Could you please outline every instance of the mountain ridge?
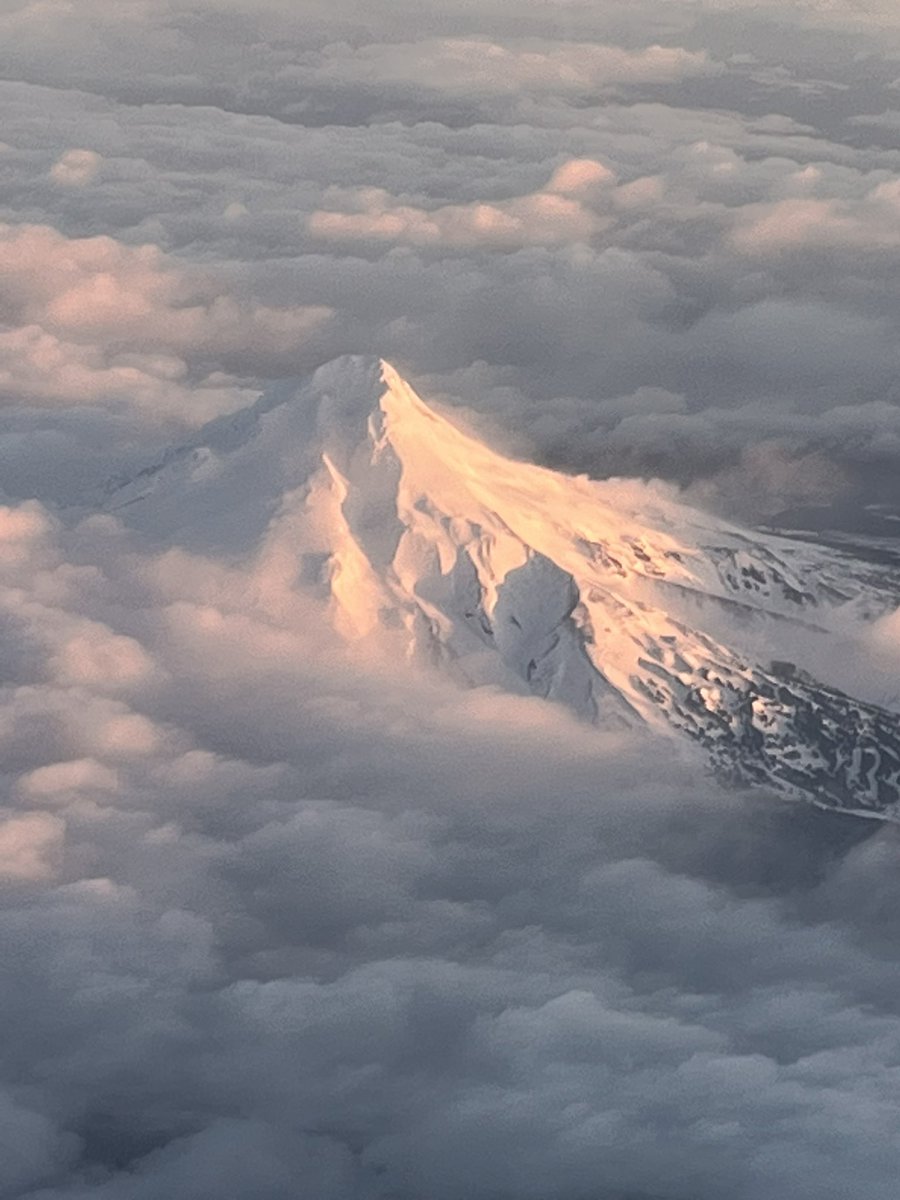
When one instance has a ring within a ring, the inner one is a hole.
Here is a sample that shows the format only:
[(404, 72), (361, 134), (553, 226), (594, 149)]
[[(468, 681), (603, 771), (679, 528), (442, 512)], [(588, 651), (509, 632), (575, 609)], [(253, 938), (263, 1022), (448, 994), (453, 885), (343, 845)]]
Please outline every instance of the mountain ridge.
[[(840, 557), (777, 536), (756, 534), (683, 505), (657, 489), (622, 480), (596, 481), (505, 458), (429, 404), (387, 362), (347, 357), (320, 369), (294, 393), (272, 393), (244, 413), (219, 421), (149, 471), (110, 491), (106, 506), (129, 520), (166, 508), (187, 527), (199, 514), (257, 504), (257, 538), (289, 508), (303, 513), (297, 561), (313, 562), (336, 626), (347, 638), (400, 637), (409, 653), (469, 684), (490, 682), (564, 704), (586, 721), (627, 725), (701, 744), (718, 776), (736, 784), (755, 784), (827, 808), (896, 820), (900, 811), (900, 718), (795, 669), (787, 656), (774, 663), (754, 660), (753, 640), (785, 644), (777, 628), (826, 632), (835, 614), (849, 610), (866, 618), (896, 603), (896, 597), (849, 570)], [(264, 475), (268, 499), (247, 486)]]

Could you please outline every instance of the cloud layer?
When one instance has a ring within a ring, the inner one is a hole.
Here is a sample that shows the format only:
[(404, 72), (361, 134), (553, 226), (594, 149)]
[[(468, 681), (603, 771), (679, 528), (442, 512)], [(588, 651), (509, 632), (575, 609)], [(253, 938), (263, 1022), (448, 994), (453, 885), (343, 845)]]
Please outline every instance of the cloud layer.
[[(737, 3), (605, 5), (603, 15), (572, 4), (527, 8), (512, 23), (499, 6), (455, 3), (434, 11), (329, 4), (300, 24), (284, 4), (118, 5), (116, 21), (101, 0), (78, 8), (14, 3), (0, 16), (6, 147), (1, 159), (9, 226), (50, 227), (49, 237), (113, 239), (121, 248), (109, 280), (92, 239), (76, 252), (95, 278), (83, 281), (78, 318), (54, 319), (63, 297), (7, 333), (5, 394), (16, 403), (19, 431), (47, 425), (29, 406), (89, 395), (116, 414), (106, 444), (126, 459), (133, 455), (134, 417), (197, 420), (240, 402), (246, 388), (348, 351), (383, 353), (445, 396), (512, 427), (528, 452), (572, 469), (608, 473), (618, 465), (695, 486), (706, 501), (751, 520), (803, 502), (893, 503), (896, 468), (896, 137), (889, 119), (898, 31), (888, 12), (846, 4), (784, 6)], [(650, 414), (627, 401), (647, 387), (684, 398), (680, 413)], [(163, 279), (136, 278), (138, 254), (156, 254)], [(572, 183), (578, 163), (597, 163), (595, 177)], [(56, 476), (62, 451), (43, 433)], [(465, 382), (474, 361), (480, 363), (477, 390)], [(104, 322), (113, 309), (125, 346)], [(15, 314), (34, 298), (9, 294)], [(772, 487), (783, 461), (785, 486)]]
[(233, 1196), (455, 1196), (764, 1197), (891, 1197), (895, 1186), (896, 1058), (900, 1035), (894, 905), (899, 844), (894, 832), (714, 789), (692, 764), (580, 726), (544, 702), (455, 690), (373, 660), (367, 667), (327, 640), (325, 614), (287, 589), (271, 552), (232, 568), (182, 551), (137, 552), (109, 518), (91, 518), (67, 532), (32, 505), (4, 514), (3, 656), (8, 665), (0, 728), (7, 772), (0, 828), (1, 946), (9, 969), (1, 1016), (16, 1036), (6, 1051), (1, 1196), (211, 1197), (227, 1182)]
[[(0, 786), (0, 1021), (8, 1032), (0, 1077), (0, 1196), (5, 1200), (296, 1200), (847, 1200), (895, 1200), (900, 1034), (896, 833), (716, 790), (692, 760), (674, 763), (626, 737), (600, 736), (536, 701), (454, 690), (332, 644), (318, 600), (297, 589), (289, 545), (242, 557), (153, 545), (89, 508), (107, 476), (138, 469), (208, 419), (251, 403), (262, 389), (345, 352), (383, 354), (503, 447), (576, 472), (662, 476), (701, 502), (753, 521), (804, 504), (896, 505), (900, 440), (897, 317), (900, 25), (888, 0), (549, 3), (348, 1), (140, 0), (0, 3), (0, 490)], [(896, 618), (875, 624), (865, 654), (893, 663)]]

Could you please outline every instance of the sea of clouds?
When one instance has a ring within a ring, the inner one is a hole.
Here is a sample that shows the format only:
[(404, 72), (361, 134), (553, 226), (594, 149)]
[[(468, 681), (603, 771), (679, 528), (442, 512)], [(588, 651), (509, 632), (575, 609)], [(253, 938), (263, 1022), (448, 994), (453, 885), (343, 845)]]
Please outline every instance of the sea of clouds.
[[(242, 0), (0, 0), (0, 963), (0, 1197), (9, 1200), (891, 1200), (900, 1174), (900, 841), (893, 829), (717, 789), (699, 766), (627, 734), (598, 734), (541, 701), (454, 686), (348, 649), (329, 634), (321, 601), (298, 588), (289, 546), (265, 544), (239, 554), (157, 541), (92, 508), (106, 477), (137, 469), (214, 417), (249, 405), (263, 389), (346, 352), (381, 354), (506, 449), (570, 470), (662, 477), (716, 510), (758, 521), (797, 504), (895, 504), (899, 499), (900, 19), (889, 0), (638, 2), (247, 3)], [(882, 661), (896, 655), (896, 617), (886, 617), (871, 634)]]

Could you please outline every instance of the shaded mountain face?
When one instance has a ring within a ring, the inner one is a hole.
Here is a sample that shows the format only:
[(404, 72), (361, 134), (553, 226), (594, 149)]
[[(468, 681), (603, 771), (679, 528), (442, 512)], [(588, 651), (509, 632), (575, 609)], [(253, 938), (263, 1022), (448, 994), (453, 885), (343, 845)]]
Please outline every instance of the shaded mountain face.
[(530, 693), (566, 705), (583, 719), (605, 726), (626, 725), (701, 745), (718, 776), (737, 784), (759, 784), (820, 806), (889, 820), (900, 817), (900, 716), (818, 681), (794, 661), (793, 649), (816, 641), (821, 648), (849, 616), (864, 621), (897, 606), (894, 575), (832, 548), (746, 531), (678, 503), (665, 492), (631, 480), (592, 481), (509, 460), (422, 400), (388, 364), (345, 358), (324, 368), (299, 388), (270, 393), (253, 408), (216, 422), (136, 477), (110, 485), (104, 503), (129, 523), (167, 541), (234, 554), (286, 552), (295, 559), (297, 584), (326, 593), (334, 625), (349, 639), (383, 639), (465, 682)]

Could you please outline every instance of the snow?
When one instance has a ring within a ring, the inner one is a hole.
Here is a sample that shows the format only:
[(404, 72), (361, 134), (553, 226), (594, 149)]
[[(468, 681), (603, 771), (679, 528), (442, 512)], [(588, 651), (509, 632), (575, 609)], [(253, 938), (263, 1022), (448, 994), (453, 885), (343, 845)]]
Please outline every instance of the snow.
[(802, 631), (836, 628), (844, 605), (878, 614), (897, 601), (895, 594), (835, 552), (734, 526), (682, 504), (661, 489), (626, 480), (592, 481), (506, 458), (422, 399), (390, 365), (352, 357), (327, 365), (298, 389), (267, 396), (253, 409), (220, 422), (110, 494), (108, 505), (131, 523), (163, 539), (291, 559), (300, 562), (322, 558), (333, 624), (349, 639), (400, 644), (409, 658), (435, 664), (471, 686), (487, 681), (567, 705), (579, 718), (602, 725), (639, 724), (658, 735), (700, 742), (718, 773), (737, 782), (761, 783), (816, 804), (890, 816), (900, 803), (900, 730), (897, 718), (795, 672), (788, 680), (757, 660), (762, 641), (785, 656)]

